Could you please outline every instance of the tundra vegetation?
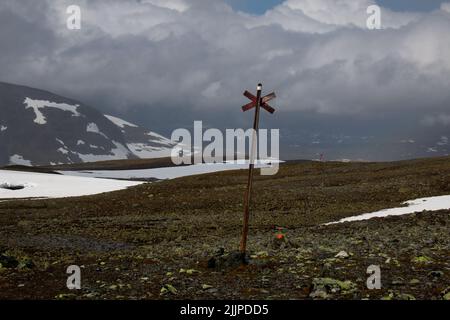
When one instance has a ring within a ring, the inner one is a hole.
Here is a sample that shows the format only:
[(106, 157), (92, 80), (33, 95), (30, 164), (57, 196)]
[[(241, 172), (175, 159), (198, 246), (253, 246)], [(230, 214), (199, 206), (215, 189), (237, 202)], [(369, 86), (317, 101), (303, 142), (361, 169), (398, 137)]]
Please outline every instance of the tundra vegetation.
[[(242, 221), (242, 203), (246, 182), (246, 171), (223, 172), (144, 184), (126, 190), (80, 198), (29, 200), (0, 202), (0, 297), (5, 299), (225, 299), (450, 299), (450, 210), (420, 213), (325, 226), (324, 223), (359, 214), (400, 206), (405, 200), (450, 194), (450, 157), (387, 163), (289, 162), (281, 165), (276, 176), (255, 176), (254, 196), (249, 235), (249, 265), (230, 266), (224, 258), (238, 248)], [(68, 290), (66, 268), (77, 264), (81, 271), (81, 290)], [(380, 266), (381, 289), (368, 290), (368, 266)]]

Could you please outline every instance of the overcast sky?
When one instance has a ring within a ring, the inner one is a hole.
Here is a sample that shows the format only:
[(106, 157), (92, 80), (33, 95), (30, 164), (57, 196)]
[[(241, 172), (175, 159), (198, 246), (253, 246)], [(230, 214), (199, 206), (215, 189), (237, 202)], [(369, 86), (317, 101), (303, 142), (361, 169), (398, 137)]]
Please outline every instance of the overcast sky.
[[(367, 6), (377, 3), (371, 0), (289, 0), (285, 1), (215, 0), (2, 0), (0, 4), (0, 80), (42, 88), (80, 100), (112, 114), (126, 117), (166, 134), (177, 127), (192, 125), (193, 120), (204, 120), (211, 126), (245, 126), (250, 118), (239, 113), (239, 107), (247, 101), (242, 96), (243, 89), (253, 89), (261, 80), (266, 90), (275, 90), (279, 97), (274, 104), (280, 112), (266, 123), (292, 133), (305, 117), (340, 119), (339, 126), (346, 126), (342, 118), (352, 122), (384, 119), (395, 123), (393, 117), (412, 120), (418, 131), (433, 125), (450, 126), (450, 3), (439, 1), (377, 1), (382, 6), (382, 30), (367, 30)], [(82, 30), (67, 30), (66, 25), (66, 7), (71, 4), (80, 5), (82, 12)], [(321, 124), (317, 124), (316, 132), (321, 130)]]

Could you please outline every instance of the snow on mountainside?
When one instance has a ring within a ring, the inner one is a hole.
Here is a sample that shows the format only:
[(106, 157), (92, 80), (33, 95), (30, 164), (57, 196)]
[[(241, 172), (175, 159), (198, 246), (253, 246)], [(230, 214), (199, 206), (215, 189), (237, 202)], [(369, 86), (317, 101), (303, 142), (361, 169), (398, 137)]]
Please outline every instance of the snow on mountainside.
[(132, 127), (139, 127), (136, 125), (131, 123), (117, 117), (116, 117), (109, 115), (105, 115), (105, 117), (109, 119), (112, 122), (121, 128), (125, 128), (125, 126)]
[(131, 159), (141, 157), (156, 157), (170, 155), (170, 149), (173, 144), (170, 140), (150, 132), (119, 118), (110, 116), (106, 117), (95, 109), (77, 101), (42, 90), (0, 82), (0, 165), (14, 164), (29, 165), (40, 165), (87, 162), (108, 160)]
[(48, 101), (38, 100), (34, 100), (27, 97), (24, 102), (26, 109), (32, 108), (35, 113), (36, 117), (34, 120), (35, 123), (42, 124), (47, 124), (46, 119), (40, 109), (47, 108), (55, 108), (59, 109), (63, 111), (69, 111), (75, 116), (79, 117), (80, 115), (77, 110), (80, 105), (71, 105), (63, 103), (56, 103)]
[(156, 133), (143, 129), (136, 125), (119, 118), (109, 115), (105, 115), (110, 121), (119, 127), (124, 135), (127, 142), (127, 146), (133, 154), (140, 158), (149, 158), (170, 157), (172, 148), (175, 144), (170, 140)]

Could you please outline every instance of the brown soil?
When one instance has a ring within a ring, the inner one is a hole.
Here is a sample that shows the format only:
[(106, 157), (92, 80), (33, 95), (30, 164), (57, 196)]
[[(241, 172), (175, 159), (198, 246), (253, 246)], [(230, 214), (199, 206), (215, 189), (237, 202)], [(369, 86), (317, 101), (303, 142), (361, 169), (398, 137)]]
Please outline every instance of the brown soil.
[[(282, 165), (277, 176), (256, 176), (249, 239), (250, 264), (244, 266), (208, 269), (208, 261), (222, 247), (227, 254), (238, 248), (242, 218), (242, 204), (246, 180), (246, 171), (216, 173), (146, 184), (118, 192), (78, 198), (25, 201), (0, 202), (0, 256), (16, 259), (18, 266), (0, 268), (0, 297), (4, 299), (226, 299), (305, 299), (318, 298), (341, 299), (443, 299), (450, 290), (450, 211), (418, 213), (405, 216), (326, 226), (321, 224), (357, 214), (398, 206), (404, 201), (417, 198), (450, 194), (450, 157), (390, 163), (290, 163)], [(82, 267), (82, 289), (74, 291), (66, 289), (66, 268), (73, 263)], [(366, 286), (367, 268), (371, 265), (380, 265), (382, 290), (368, 290)], [(346, 259), (333, 258), (342, 249), (350, 255)], [(278, 226), (283, 228), (284, 240), (276, 240)]]

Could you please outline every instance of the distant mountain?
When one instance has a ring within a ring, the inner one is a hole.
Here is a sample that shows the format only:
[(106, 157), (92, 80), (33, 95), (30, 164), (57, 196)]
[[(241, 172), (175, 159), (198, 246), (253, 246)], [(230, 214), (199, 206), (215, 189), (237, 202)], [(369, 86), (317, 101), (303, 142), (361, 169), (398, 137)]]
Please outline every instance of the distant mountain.
[(142, 158), (156, 158), (170, 155), (170, 149), (174, 144), (169, 140), (157, 134), (139, 127), (124, 120), (111, 116), (106, 116), (95, 109), (86, 105), (81, 102), (67, 98), (42, 90), (0, 82), (0, 165), (14, 164), (31, 165), (41, 165), (89, 162), (108, 160)]
[(440, 129), (438, 128), (430, 129), (428, 127), (426, 131), (411, 132), (394, 136), (372, 135), (368, 136), (344, 134), (312, 133), (306, 131), (291, 136), (284, 134), (284, 148), (281, 154), (288, 155), (286, 159), (291, 158), (318, 159), (343, 161), (347, 160), (352, 161), (388, 161), (447, 156), (450, 154), (450, 132), (445, 128)]

